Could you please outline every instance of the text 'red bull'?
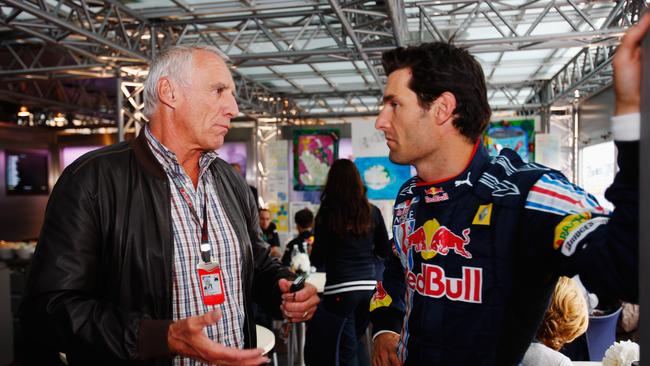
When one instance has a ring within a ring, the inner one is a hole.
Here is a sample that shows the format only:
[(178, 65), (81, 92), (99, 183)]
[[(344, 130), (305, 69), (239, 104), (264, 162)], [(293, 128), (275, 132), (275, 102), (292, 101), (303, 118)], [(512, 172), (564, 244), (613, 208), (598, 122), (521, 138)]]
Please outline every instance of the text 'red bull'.
[(411, 289), (416, 291), (422, 295), (437, 298), (446, 297), (453, 301), (459, 301), (473, 303), (482, 303), (482, 268), (470, 267), (462, 266), (462, 278), (446, 277), (444, 269), (440, 266), (423, 263), (421, 266), (421, 273), (407, 272), (407, 284)]

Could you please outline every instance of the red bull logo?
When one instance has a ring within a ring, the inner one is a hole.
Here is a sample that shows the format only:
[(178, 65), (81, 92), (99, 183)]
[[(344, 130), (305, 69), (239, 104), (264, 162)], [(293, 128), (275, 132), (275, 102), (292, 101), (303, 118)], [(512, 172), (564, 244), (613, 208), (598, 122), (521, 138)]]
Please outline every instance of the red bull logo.
[[(472, 258), (471, 253), (465, 248), (470, 242), (469, 236), (471, 229), (467, 228), (462, 231), (462, 237), (455, 234), (445, 226), (439, 226), (436, 221), (427, 226), (427, 223), (406, 236), (406, 240), (402, 240), (402, 250), (406, 255), (408, 248), (412, 247), (417, 252), (435, 252), (438, 254), (446, 256), (451, 250), (455, 253), (468, 259)], [(429, 255), (424, 259), (430, 259), (434, 255)]]
[(409, 288), (424, 296), (439, 298), (445, 297), (453, 301), (459, 301), (473, 303), (482, 303), (482, 268), (462, 266), (462, 278), (457, 278), (447, 277), (443, 268), (439, 266), (423, 263), (421, 266), (421, 273), (407, 272), (406, 281)]
[(432, 240), (431, 247), (442, 255), (447, 255), (451, 249), (457, 254), (469, 259), (473, 258), (472, 257), (471, 253), (466, 250), (465, 247), (470, 241), (469, 236), (470, 232), (470, 228), (467, 228), (462, 231), (462, 238), (454, 233), (445, 226), (441, 226), (435, 233)]
[(430, 187), (424, 191), (425, 195), (425, 202), (430, 203), (438, 202), (448, 200), (449, 198), (448, 194), (441, 188), (434, 187)]
[(408, 247), (413, 247), (415, 251), (420, 252), (427, 250), (427, 244), (425, 232), (424, 227), (420, 227), (416, 230), (408, 235), (407, 239), (408, 243)]
[(378, 281), (376, 291), (373, 296), (370, 303), (370, 312), (377, 308), (390, 306), (392, 299), (385, 290), (381, 281)]

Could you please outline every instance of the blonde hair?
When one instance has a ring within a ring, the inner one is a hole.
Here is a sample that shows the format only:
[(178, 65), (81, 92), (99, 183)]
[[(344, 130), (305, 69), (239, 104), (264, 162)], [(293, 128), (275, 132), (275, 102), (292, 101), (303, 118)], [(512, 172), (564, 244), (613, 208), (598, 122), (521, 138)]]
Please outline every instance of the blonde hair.
[(560, 277), (556, 285), (551, 302), (544, 316), (543, 322), (538, 331), (537, 337), (540, 342), (555, 350), (559, 350), (565, 343), (569, 343), (582, 334), (587, 330), (588, 322), (588, 315), (587, 304), (581, 290), (578, 286), (575, 281), (567, 277)]

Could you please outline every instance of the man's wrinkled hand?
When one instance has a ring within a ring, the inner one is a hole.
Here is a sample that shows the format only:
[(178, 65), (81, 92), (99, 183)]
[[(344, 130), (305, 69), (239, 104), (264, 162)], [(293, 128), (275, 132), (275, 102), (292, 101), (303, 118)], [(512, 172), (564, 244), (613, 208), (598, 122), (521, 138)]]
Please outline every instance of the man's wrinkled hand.
[(638, 23), (627, 31), (618, 48), (612, 62), (614, 73), (614, 84), (616, 99), (615, 115), (622, 115), (632, 113), (636, 113), (640, 111), (640, 104), (641, 84), (642, 80), (641, 73), (641, 41), (650, 28), (650, 12), (642, 17)]
[(295, 323), (307, 321), (312, 318), (320, 301), (315, 287), (306, 282), (304, 288), (296, 292), (291, 293), (289, 290), (291, 286), (292, 282), (285, 279), (280, 279), (278, 283), (280, 289), (282, 293), (282, 302), (281, 309), (284, 316), (288, 321)]
[(272, 246), (270, 249), (270, 251), (269, 255), (272, 257), (276, 258), (280, 258), (282, 257), (282, 253), (279, 246)]
[(263, 355), (263, 349), (252, 349), (246, 350), (235, 348), (226, 347), (218, 343), (211, 340), (204, 331), (204, 327), (217, 323), (221, 318), (221, 312), (218, 309), (200, 316), (185, 318), (172, 323), (169, 328), (167, 338), (170, 351), (174, 354), (185, 356), (204, 363), (220, 365), (257, 365), (269, 363), (269, 359)]
[(372, 366), (402, 366), (402, 365), (397, 356), (397, 349), (400, 335), (392, 332), (386, 332), (376, 336), (374, 340), (373, 347)]

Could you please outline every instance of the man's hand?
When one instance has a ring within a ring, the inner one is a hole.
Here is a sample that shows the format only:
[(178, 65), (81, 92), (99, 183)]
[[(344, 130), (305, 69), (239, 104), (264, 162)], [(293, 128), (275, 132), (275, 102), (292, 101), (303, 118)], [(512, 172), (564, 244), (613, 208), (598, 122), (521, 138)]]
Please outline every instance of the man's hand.
[(282, 254), (279, 246), (272, 246), (270, 249), (270, 256), (276, 258), (281, 258), (282, 256)]
[(316, 308), (320, 300), (317, 294), (317, 289), (312, 285), (307, 282), (302, 290), (293, 293), (289, 292), (292, 282), (285, 279), (280, 279), (278, 283), (280, 289), (283, 294), (282, 297), (283, 301), (281, 307), (282, 313), (287, 320), (294, 323), (303, 322), (312, 318), (316, 310)]
[(372, 366), (400, 366), (402, 365), (397, 356), (397, 348), (399, 340), (399, 334), (389, 332), (378, 334), (374, 340), (373, 349)]
[(629, 29), (623, 38), (617, 50), (612, 63), (614, 71), (614, 83), (616, 98), (615, 116), (632, 113), (636, 113), (640, 111), (640, 104), (641, 84), (642, 80), (641, 73), (641, 42), (644, 36), (650, 27), (650, 14), (645, 14), (637, 24)]
[(263, 349), (254, 349), (246, 350), (226, 347), (211, 340), (203, 330), (206, 326), (217, 323), (220, 319), (222, 315), (220, 310), (212, 311), (200, 316), (185, 318), (172, 323), (169, 329), (167, 339), (170, 351), (174, 354), (185, 356), (204, 363), (223, 365), (258, 365), (267, 363), (271, 360), (262, 355)]

